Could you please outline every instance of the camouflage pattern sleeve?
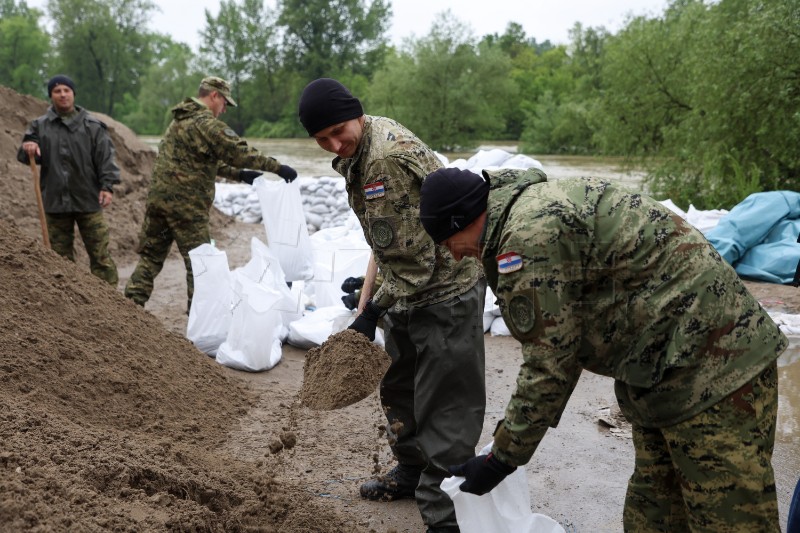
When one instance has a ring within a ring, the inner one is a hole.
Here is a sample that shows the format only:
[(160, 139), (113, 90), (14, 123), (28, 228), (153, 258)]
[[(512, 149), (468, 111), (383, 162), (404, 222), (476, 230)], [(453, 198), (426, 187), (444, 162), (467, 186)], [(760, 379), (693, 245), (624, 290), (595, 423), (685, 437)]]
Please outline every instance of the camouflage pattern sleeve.
[(502, 462), (518, 466), (528, 462), (548, 428), (556, 425), (582, 371), (577, 357), (581, 336), (580, 321), (573, 308), (580, 298), (580, 259), (577, 247), (565, 247), (559, 239), (562, 221), (556, 216), (531, 214), (510, 220), (503, 231), (498, 252), (497, 294), (504, 319), (513, 336), (522, 343), (523, 361), (516, 382), (516, 388), (506, 408), (504, 420), (496, 432), (493, 452)]
[(404, 160), (392, 156), (374, 162), (368, 170), (368, 178), (365, 190), (369, 187), (382, 191), (376, 195), (367, 194), (365, 219), (366, 223), (365, 231), (384, 279), (379, 289), (373, 297), (373, 301), (382, 308), (389, 308), (402, 297), (411, 295), (426, 285), (433, 274), (436, 263), (435, 245), (422, 226), (419, 217), (419, 195), (422, 176)]
[(277, 173), (281, 165), (276, 159), (264, 155), (256, 149), (248, 145), (246, 141), (240, 137), (224, 122), (209, 116), (198, 121), (198, 128), (205, 137), (210, 148), (219, 161), (237, 169), (246, 168)]

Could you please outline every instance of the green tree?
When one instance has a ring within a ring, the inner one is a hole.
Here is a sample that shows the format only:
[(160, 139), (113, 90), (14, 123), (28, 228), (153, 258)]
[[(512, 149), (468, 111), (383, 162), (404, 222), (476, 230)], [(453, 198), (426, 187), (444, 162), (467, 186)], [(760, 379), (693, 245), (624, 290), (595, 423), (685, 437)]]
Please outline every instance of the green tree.
[(172, 117), (170, 112), (171, 108), (186, 97), (195, 95), (203, 75), (194, 65), (196, 61), (195, 56), (187, 44), (174, 42), (170, 37), (162, 35), (153, 35), (151, 43), (155, 60), (148, 68), (141, 79), (141, 88), (138, 98), (127, 92), (124, 104), (119, 107), (120, 119), (138, 134), (147, 135), (160, 135), (165, 129)]
[(47, 97), (44, 82), (47, 76), (47, 59), (50, 49), (49, 37), (38, 23), (42, 14), (39, 10), (30, 8), (22, 0), (18, 4), (11, 0), (3, 0), (0, 4), (0, 84), (14, 89), (19, 92), (40, 97)]
[(57, 70), (74, 77), (77, 87), (77, 94), (81, 104), (91, 109), (114, 116), (115, 106), (123, 101), (126, 93), (138, 95), (140, 78), (150, 63), (151, 57), (149, 46), (150, 35), (146, 30), (146, 24), (156, 5), (149, 0), (48, 0), (48, 10), (54, 24), (54, 38), (58, 55), (56, 63)]
[(345, 76), (367, 76), (379, 68), (387, 50), (386, 32), (390, 24), (391, 10), (389, 3), (384, 0), (372, 0), (368, 3), (363, 0), (278, 0), (278, 8), (280, 13), (278, 22), (284, 31), (284, 46), (287, 67), (296, 71), (304, 84), (320, 77), (332, 77), (346, 80)]
[[(253, 119), (259, 107), (258, 96), (260, 89), (251, 84), (258, 73), (260, 81), (267, 81), (267, 87), (274, 87), (275, 83), (268, 75), (274, 71), (278, 56), (276, 40), (275, 15), (266, 9), (260, 0), (242, 0), (241, 4), (233, 0), (228, 1), (222, 0), (218, 15), (214, 17), (206, 10), (206, 26), (200, 33), (202, 42), (200, 48), (202, 56), (201, 63), (208, 74), (222, 77), (231, 83), (233, 96), (241, 106), (234, 108), (230, 108), (222, 118), (238, 132), (243, 132)], [(247, 102), (252, 106), (245, 110)]]
[(377, 113), (387, 115), (400, 121), (436, 149), (451, 149), (473, 146), (477, 140), (492, 138), (505, 130), (509, 102), (514, 102), (516, 87), (510, 77), (511, 61), (499, 48), (491, 46), (478, 46), (468, 27), (447, 11), (437, 15), (429, 34), (421, 39), (406, 41), (404, 50), (388, 59), (386, 68), (376, 73), (369, 96), (369, 104)]

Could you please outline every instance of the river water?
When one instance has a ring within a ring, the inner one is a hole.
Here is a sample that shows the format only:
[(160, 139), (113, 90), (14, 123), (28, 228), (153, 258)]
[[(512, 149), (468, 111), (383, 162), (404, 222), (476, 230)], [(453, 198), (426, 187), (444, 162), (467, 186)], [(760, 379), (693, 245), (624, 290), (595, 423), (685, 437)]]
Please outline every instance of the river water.
[[(776, 434), (776, 452), (773, 462), (776, 472), (782, 507), (787, 498), (785, 492), (792, 489), (800, 474), (800, 336), (790, 338), (790, 347), (779, 360), (779, 416)], [(549, 179), (592, 176), (614, 181), (634, 190), (644, 190), (643, 182), (644, 172), (635, 170), (626, 170), (621, 159), (580, 156), (540, 156), (533, 154), (526, 154), (541, 162)], [(268, 155), (295, 168), (302, 177), (339, 176), (331, 168), (332, 154), (324, 151), (311, 139), (248, 139), (249, 143)], [(507, 143), (486, 143), (476, 149), (488, 150), (494, 148), (502, 149), (517, 154), (517, 145)], [(468, 159), (474, 152), (443, 153), (451, 162), (459, 158)], [(141, 137), (143, 141), (152, 146), (157, 146), (158, 137)], [(782, 508), (782, 516), (787, 511)]]

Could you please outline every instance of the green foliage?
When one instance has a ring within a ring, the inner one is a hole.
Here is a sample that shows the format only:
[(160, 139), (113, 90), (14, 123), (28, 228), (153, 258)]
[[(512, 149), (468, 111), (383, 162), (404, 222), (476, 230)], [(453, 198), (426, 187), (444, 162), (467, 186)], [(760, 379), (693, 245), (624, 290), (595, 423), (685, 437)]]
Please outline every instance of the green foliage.
[(505, 117), (508, 113), (508, 103), (514, 99), (517, 89), (510, 78), (511, 60), (496, 47), (477, 45), (469, 30), (448, 11), (437, 16), (430, 33), (419, 40), (408, 40), (403, 51), (387, 59), (386, 67), (375, 74), (369, 97), (369, 112), (389, 116), (398, 120), (436, 149), (450, 150), (473, 145), (478, 139), (490, 137), (505, 130)]
[(48, 9), (54, 24), (54, 37), (57, 51), (56, 70), (71, 76), (76, 82), (76, 101), (87, 108), (114, 116), (116, 105), (124, 100), (126, 92), (138, 96), (141, 75), (147, 68), (152, 58), (148, 46), (149, 39), (145, 29), (150, 13), (156, 6), (148, 0), (49, 0)]
[(24, 0), (17, 5), (13, 0), (5, 0), (0, 5), (0, 83), (23, 93), (35, 94), (43, 98), (47, 96), (45, 86), (47, 62), (47, 55), (50, 49), (49, 37), (39, 25), (41, 14), (39, 10), (28, 8)]

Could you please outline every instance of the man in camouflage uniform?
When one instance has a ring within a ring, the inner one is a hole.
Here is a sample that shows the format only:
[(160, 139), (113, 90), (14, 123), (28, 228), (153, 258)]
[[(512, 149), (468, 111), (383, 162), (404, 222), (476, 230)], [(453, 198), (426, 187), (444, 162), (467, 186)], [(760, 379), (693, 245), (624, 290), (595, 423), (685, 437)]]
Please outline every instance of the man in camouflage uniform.
[(185, 262), (188, 300), (187, 313), (190, 308), (193, 294), (193, 277), (189, 251), (210, 241), (209, 214), (215, 195), (215, 179), (217, 175), (251, 184), (261, 174), (260, 170), (276, 173), (288, 183), (295, 179), (298, 174), (293, 169), (251, 147), (226, 124), (217, 118), (229, 106), (236, 106), (226, 81), (217, 77), (206, 77), (200, 84), (197, 97), (187, 98), (172, 109), (173, 118), (161, 141), (152, 176), (138, 250), (140, 259), (125, 288), (125, 296), (143, 307), (152, 293), (154, 280), (162, 268), (174, 240)]
[(456, 169), (443, 169), (430, 174), (423, 183), (420, 213), (424, 227), (436, 242), (445, 244), (456, 257), (480, 257), (509, 329), (522, 344), (523, 361), (515, 391), (496, 430), (492, 452), (451, 468), (451, 473), (467, 477), (460, 489), (478, 494), (489, 492), (510, 472), (529, 461), (548, 428), (556, 425), (583, 368), (615, 379), (615, 393), (624, 416), (632, 423), (636, 459), (625, 502), (624, 523), (625, 531), (672, 531), (734, 532), (779, 531), (776, 491), (771, 463), (777, 408), (777, 358), (787, 345), (786, 338), (702, 234), (653, 199), (592, 178), (548, 182), (541, 170), (483, 172), (483, 176)]
[[(426, 234), (419, 221), (419, 192), (424, 176), (442, 166), (434, 152), (403, 126), (388, 118), (364, 115), (360, 102), (340, 82), (325, 78), (310, 83), (304, 90), (299, 103), (299, 118), (308, 132), (322, 148), (336, 154), (332, 167), (345, 178), (349, 203), (357, 215), (372, 250), (372, 261), (363, 285), (361, 312), (350, 327), (373, 340), (379, 318), (383, 315), (387, 350), (392, 362), (380, 385), (381, 401), (387, 417), (389, 442), (399, 464), (384, 476), (361, 485), (360, 495), (372, 500), (414, 497), (429, 532), (458, 531), (452, 500), (438, 486), (447, 474), (447, 465), (472, 457), (481, 432), (485, 405), (484, 357), (482, 315), (486, 284), (479, 265), (474, 259), (456, 262), (446, 249), (435, 244)], [(375, 293), (370, 295), (378, 266), (383, 279)]]
[(115, 151), (105, 124), (75, 104), (75, 84), (68, 76), (56, 75), (48, 83), (48, 92), (52, 104), (44, 115), (35, 119), (26, 131), (16, 159), (28, 165), (32, 156), (41, 165), (40, 184), (49, 240), (52, 250), (74, 262), (74, 226), (77, 224), (90, 261), (90, 271), (116, 288), (118, 280), (117, 268), (109, 252), (109, 230), (101, 210), (110, 205), (113, 197), (113, 185), (120, 182), (120, 172), (114, 160)]

